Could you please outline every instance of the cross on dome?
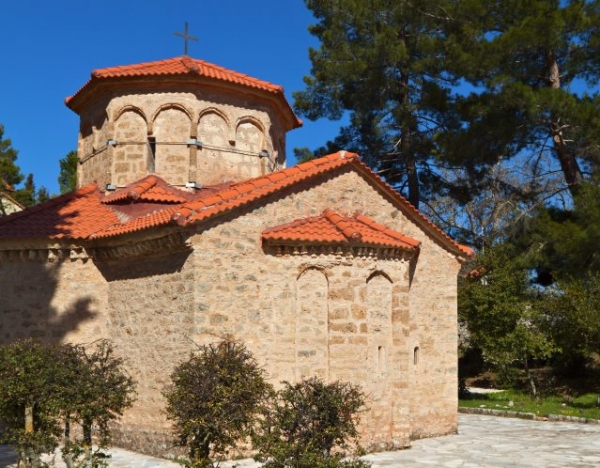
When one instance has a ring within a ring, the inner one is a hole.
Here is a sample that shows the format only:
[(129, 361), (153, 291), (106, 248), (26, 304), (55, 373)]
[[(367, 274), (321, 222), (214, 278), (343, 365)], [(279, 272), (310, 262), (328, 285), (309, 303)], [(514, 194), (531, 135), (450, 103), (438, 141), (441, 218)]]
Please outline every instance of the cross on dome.
[(176, 32), (173, 34), (176, 36), (183, 37), (184, 39), (184, 55), (187, 56), (188, 54), (188, 41), (190, 40), (197, 41), (198, 43), (199, 39), (197, 37), (189, 35), (188, 32), (188, 24), (186, 21), (185, 24), (184, 33)]

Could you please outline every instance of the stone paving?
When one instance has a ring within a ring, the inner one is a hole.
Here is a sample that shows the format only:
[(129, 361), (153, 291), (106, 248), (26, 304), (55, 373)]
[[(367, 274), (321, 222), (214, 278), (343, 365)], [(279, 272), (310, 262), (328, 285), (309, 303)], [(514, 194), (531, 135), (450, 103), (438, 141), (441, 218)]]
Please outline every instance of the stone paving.
[[(364, 458), (373, 463), (373, 468), (394, 467), (422, 468), (493, 467), (511, 468), (592, 467), (600, 467), (600, 425), (591, 425), (561, 422), (546, 422), (478, 415), (459, 414), (459, 434), (437, 438), (414, 441), (410, 449), (394, 452), (386, 452), (368, 455)], [(145, 456), (116, 448), (111, 450), (112, 458), (109, 466), (113, 468), (177, 468), (182, 466), (176, 463)], [(5, 446), (0, 446), (0, 468), (10, 467), (15, 461), (14, 454)], [(258, 464), (250, 460), (237, 461), (239, 468), (257, 468)], [(56, 463), (56, 467), (64, 467), (63, 463)], [(229, 467), (233, 464), (222, 464)]]

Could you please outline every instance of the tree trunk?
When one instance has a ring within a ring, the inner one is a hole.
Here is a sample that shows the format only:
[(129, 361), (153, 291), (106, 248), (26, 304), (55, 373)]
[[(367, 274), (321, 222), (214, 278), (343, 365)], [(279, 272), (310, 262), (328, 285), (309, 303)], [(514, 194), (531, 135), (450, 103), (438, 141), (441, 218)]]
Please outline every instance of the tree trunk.
[(534, 399), (537, 395), (537, 389), (535, 383), (535, 381), (531, 372), (528, 365), (528, 361), (527, 357), (524, 357), (523, 362), (524, 362), (524, 366), (526, 373), (526, 375), (530, 385), (532, 396)]
[[(70, 428), (70, 417), (66, 415), (65, 422), (64, 442), (63, 447), (65, 449), (71, 447)], [(63, 459), (67, 467), (68, 468), (73, 468), (74, 464), (73, 463), (73, 458), (71, 453), (65, 454), (63, 451)]]
[[(556, 155), (559, 161), (566, 182), (572, 195), (576, 194), (579, 187), (583, 181), (583, 176), (575, 155), (570, 152), (563, 135), (563, 130), (564, 126), (559, 116), (553, 115), (550, 130)], [(555, 52), (552, 51), (547, 54), (546, 62), (549, 87), (557, 90), (561, 87), (559, 67)]]
[[(412, 141), (413, 128), (412, 115), (403, 118), (409, 121), (400, 122), (401, 134), (401, 140), (400, 144), (401, 152), (405, 164), (408, 186), (408, 201), (418, 209), (420, 200), (420, 190), (418, 172)], [(401, 93), (399, 99), (403, 106), (409, 106), (409, 75), (399, 66), (400, 71)]]
[(85, 467), (92, 467), (92, 421), (84, 420), (82, 430), (83, 428), (83, 440), (84, 458), (86, 461)]
[[(39, 454), (31, 449), (25, 450), (27, 451), (19, 453), (19, 466), (21, 465), (21, 461), (23, 461), (25, 467), (38, 468), (41, 466), (41, 462)], [(26, 406), (24, 410), (25, 422), (24, 431), (29, 434), (34, 433), (33, 406)]]

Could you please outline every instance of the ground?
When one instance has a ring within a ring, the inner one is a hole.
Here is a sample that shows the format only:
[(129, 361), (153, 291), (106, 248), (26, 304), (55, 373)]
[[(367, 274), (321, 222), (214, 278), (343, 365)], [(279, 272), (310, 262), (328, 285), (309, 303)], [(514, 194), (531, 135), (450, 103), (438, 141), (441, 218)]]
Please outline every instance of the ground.
[[(393, 467), (412, 468), (439, 467), (443, 468), (466, 467), (476, 468), (491, 467), (529, 468), (538, 467), (600, 467), (600, 424), (586, 424), (532, 421), (513, 418), (501, 418), (490, 416), (460, 414), (459, 419), (459, 434), (415, 441), (410, 449), (393, 452), (385, 452), (367, 455), (365, 458), (373, 463), (373, 468)], [(179, 464), (137, 454), (114, 448), (110, 468), (179, 468)], [(13, 455), (6, 446), (0, 446), (0, 468), (7, 467), (16, 460)], [(255, 468), (260, 466), (249, 459), (236, 462), (240, 468)], [(221, 465), (228, 468), (233, 465)]]

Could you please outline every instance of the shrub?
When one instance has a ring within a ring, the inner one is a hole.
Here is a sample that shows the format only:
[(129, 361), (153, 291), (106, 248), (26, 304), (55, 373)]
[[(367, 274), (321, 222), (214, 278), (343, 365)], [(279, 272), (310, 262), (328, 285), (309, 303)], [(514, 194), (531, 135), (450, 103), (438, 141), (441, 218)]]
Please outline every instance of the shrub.
[[(82, 346), (41, 344), (31, 340), (22, 340), (6, 346), (0, 346), (0, 418), (6, 426), (0, 441), (15, 446), (19, 455), (19, 466), (32, 467), (46, 466), (40, 460), (40, 455), (54, 451), (58, 444), (63, 426), (65, 435), (63, 457), (69, 468), (84, 466), (91, 468), (107, 465), (104, 461), (108, 456), (99, 451), (91, 453), (92, 427), (97, 427), (98, 433), (97, 442), (100, 448), (105, 448), (110, 440), (109, 422), (117, 418), (133, 401), (134, 384), (123, 368), (123, 360), (114, 356), (112, 345), (107, 341), (98, 341), (92, 352)], [(83, 440), (71, 440), (70, 433), (71, 421), (81, 425), (83, 432)]]
[(189, 467), (201, 468), (214, 466), (214, 461), (227, 458), (231, 448), (235, 447), (237, 442), (247, 437), (261, 403), (270, 388), (264, 378), (264, 374), (248, 350), (239, 342), (223, 341), (218, 343), (203, 346), (186, 361), (177, 366), (171, 376), (172, 384), (165, 389), (163, 393), (167, 401), (167, 417), (174, 422), (174, 429), (181, 445), (188, 448), (188, 459), (184, 464)]
[(61, 370), (58, 347), (42, 345), (31, 340), (22, 340), (0, 348), (0, 419), (5, 426), (0, 442), (14, 445), (19, 455), (19, 463), (26, 467), (44, 466), (40, 461), (40, 454), (52, 452), (58, 445), (58, 438), (61, 431), (59, 417), (60, 409), (59, 386)]
[[(102, 451), (110, 444), (112, 434), (109, 426), (110, 422), (121, 416), (125, 410), (133, 404), (135, 392), (135, 384), (124, 368), (124, 360), (114, 355), (113, 345), (108, 340), (101, 340), (90, 346), (66, 346), (62, 347), (63, 382), (61, 393), (62, 404), (61, 408), (65, 429), (65, 441), (63, 449), (63, 458), (68, 468), (83, 466), (93, 468), (106, 465), (105, 461), (109, 456)], [(72, 439), (70, 428), (73, 421), (82, 427), (82, 439)], [(92, 450), (92, 437), (99, 448), (95, 451)]]
[(284, 387), (272, 397), (271, 401), (265, 408), (263, 417), (253, 438), (254, 445), (258, 452), (255, 459), (263, 463), (265, 468), (358, 468), (371, 466), (367, 462), (347, 456), (352, 447), (358, 447), (357, 441), (358, 433), (356, 427), (360, 410), (364, 407), (364, 397), (359, 387), (348, 383), (338, 382), (327, 384), (317, 378), (311, 378), (295, 384), (284, 382)]

